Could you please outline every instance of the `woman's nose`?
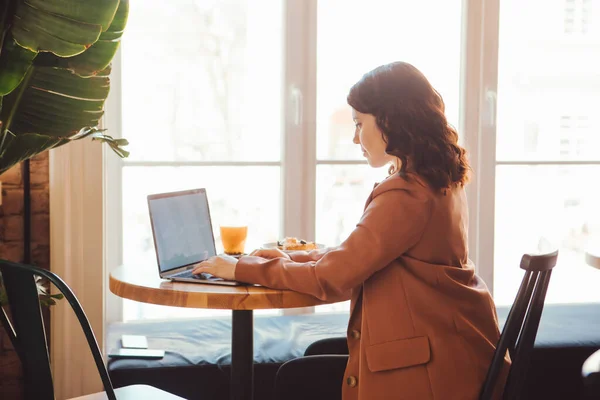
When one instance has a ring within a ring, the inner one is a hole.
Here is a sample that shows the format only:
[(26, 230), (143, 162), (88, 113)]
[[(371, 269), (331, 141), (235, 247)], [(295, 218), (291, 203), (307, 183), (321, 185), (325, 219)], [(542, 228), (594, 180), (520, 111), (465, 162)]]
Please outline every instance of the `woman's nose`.
[(353, 138), (353, 143), (356, 144), (360, 144), (359, 138), (357, 133), (356, 133)]

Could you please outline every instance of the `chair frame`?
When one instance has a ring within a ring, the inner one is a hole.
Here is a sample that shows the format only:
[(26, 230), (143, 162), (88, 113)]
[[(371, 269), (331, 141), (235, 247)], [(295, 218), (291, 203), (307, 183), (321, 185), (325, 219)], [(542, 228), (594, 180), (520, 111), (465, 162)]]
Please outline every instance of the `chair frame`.
[[(306, 386), (315, 385), (315, 382), (320, 383), (319, 390), (328, 393), (327, 400), (335, 400), (341, 397), (341, 389), (344, 379), (344, 373), (346, 365), (348, 361), (348, 355), (332, 354), (318, 355), (305, 356), (287, 361), (280, 366), (275, 377), (274, 392), (274, 400), (302, 400), (307, 399)], [(331, 381), (333, 377), (339, 378), (339, 381)], [(329, 371), (329, 375), (321, 375), (325, 371)], [(319, 378), (326, 377), (324, 381), (319, 382)]]
[(514, 400), (519, 398), (521, 389), (523, 385), (537, 334), (552, 271), (557, 262), (558, 250), (550, 253), (537, 255), (525, 254), (522, 258), (520, 267), (526, 271), (514, 302), (510, 310), (495, 351), (479, 399), (484, 400), (492, 399), (496, 388), (497, 380), (503, 367), (506, 350), (511, 355), (512, 363), (504, 390), (503, 398)]
[(91, 351), (99, 373), (107, 396), (109, 400), (117, 400), (114, 389), (103, 359), (99, 346), (88, 319), (78, 299), (68, 286), (60, 277), (49, 271), (34, 266), (17, 263), (4, 260), (0, 260), (0, 269), (9, 301), (9, 308), (11, 312), (12, 324), (5, 310), (1, 308), (0, 318), (13, 345), (22, 362), (25, 387), (25, 399), (54, 400), (54, 389), (50, 365), (47, 341), (43, 323), (35, 276), (41, 276), (49, 280), (63, 295), (73, 309), (83, 331)]

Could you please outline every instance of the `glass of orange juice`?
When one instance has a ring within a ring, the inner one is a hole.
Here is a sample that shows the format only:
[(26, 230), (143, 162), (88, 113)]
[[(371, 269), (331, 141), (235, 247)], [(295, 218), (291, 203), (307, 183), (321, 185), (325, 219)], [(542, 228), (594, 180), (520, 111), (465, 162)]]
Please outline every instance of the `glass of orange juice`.
[(240, 255), (244, 253), (244, 251), (247, 235), (247, 226), (220, 226), (221, 239), (224, 251), (225, 254), (232, 255)]

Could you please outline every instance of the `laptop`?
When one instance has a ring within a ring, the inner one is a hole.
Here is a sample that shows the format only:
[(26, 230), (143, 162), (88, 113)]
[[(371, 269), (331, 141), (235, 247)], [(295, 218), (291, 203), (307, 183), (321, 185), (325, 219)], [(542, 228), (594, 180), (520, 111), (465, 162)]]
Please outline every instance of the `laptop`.
[(204, 188), (189, 190), (149, 195), (147, 197), (151, 224), (160, 278), (176, 281), (235, 286), (244, 285), (244, 283), (226, 280), (207, 274), (194, 275), (192, 272), (196, 264), (216, 255), (216, 249), (207, 195)]

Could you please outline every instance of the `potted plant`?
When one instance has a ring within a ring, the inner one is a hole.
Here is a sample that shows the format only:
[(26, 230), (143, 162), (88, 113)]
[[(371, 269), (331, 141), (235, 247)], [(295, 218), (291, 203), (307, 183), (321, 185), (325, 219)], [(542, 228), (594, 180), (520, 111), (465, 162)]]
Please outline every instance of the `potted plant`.
[[(129, 8), (128, 0), (3, 0), (0, 7), (0, 175), (13, 166), (42, 152), (85, 138), (107, 143), (118, 156), (127, 158), (128, 152), (121, 147), (128, 143), (125, 139), (115, 139), (97, 128), (110, 87), (110, 64), (117, 50), (126, 24)], [(40, 283), (40, 298), (48, 304), (54, 303)], [(0, 276), (0, 304), (6, 300)]]

